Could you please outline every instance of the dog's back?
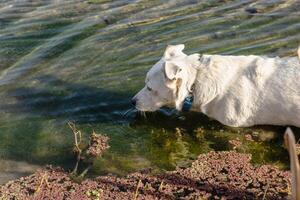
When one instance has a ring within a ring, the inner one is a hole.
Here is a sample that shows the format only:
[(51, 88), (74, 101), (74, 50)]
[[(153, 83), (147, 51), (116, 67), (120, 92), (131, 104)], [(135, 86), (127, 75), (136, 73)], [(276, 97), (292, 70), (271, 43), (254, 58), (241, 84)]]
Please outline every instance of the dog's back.
[(260, 97), (263, 101), (261, 103), (257, 112), (256, 124), (264, 124), (271, 119), (273, 120), (274, 124), (281, 125), (295, 125), (300, 127), (300, 67), (300, 63), (297, 57), (293, 57), (291, 58), (275, 58), (274, 66), (267, 66), (274, 68), (273, 73), (267, 78), (265, 83), (264, 88), (262, 88)]
[[(210, 79), (212, 76), (214, 80), (218, 85), (218, 92), (214, 98), (208, 103), (201, 106), (201, 111), (211, 117), (216, 119), (224, 124), (231, 126), (250, 126), (258, 124), (289, 125), (294, 125), (300, 127), (300, 64), (297, 57), (283, 58), (270, 58), (258, 56), (216, 56), (212, 55), (210, 58), (210, 64), (207, 70), (210, 74)], [(197, 82), (203, 86), (207, 80), (198, 80)], [(206, 76), (204, 73), (199, 78)]]

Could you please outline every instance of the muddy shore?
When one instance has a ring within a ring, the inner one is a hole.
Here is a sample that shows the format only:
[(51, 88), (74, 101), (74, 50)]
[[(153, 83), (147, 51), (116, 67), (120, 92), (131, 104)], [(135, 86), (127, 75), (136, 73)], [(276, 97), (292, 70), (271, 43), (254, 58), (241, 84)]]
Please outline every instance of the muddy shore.
[(33, 174), (7, 183), (0, 187), (0, 199), (53, 199), (57, 200), (64, 199), (80, 200), (103, 199), (289, 199), (290, 189), (290, 173), (287, 171), (282, 171), (275, 167), (270, 165), (255, 166), (250, 163), (251, 155), (238, 153), (232, 151), (227, 152), (211, 152), (199, 155), (198, 159), (194, 161), (190, 167), (186, 168), (177, 168), (176, 170), (156, 175), (152, 174), (150, 170), (145, 170), (141, 172), (131, 174), (125, 177), (106, 176), (102, 176), (92, 179), (86, 179), (81, 182), (77, 182), (70, 178), (69, 173), (58, 167), (48, 167)]

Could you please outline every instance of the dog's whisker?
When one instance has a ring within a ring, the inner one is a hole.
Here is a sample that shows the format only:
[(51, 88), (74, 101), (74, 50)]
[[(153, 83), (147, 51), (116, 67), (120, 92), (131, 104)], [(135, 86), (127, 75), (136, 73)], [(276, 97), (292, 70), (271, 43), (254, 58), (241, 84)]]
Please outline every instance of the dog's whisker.
[(147, 119), (146, 112), (145, 111), (141, 111), (141, 113), (144, 119)]
[(122, 114), (123, 119), (124, 118), (127, 118), (128, 117), (134, 113), (139, 113), (139, 111), (135, 108), (131, 108), (127, 110)]
[(133, 108), (131, 108), (129, 109), (122, 114), (122, 117), (128, 117), (126, 116), (135, 110), (134, 108)]

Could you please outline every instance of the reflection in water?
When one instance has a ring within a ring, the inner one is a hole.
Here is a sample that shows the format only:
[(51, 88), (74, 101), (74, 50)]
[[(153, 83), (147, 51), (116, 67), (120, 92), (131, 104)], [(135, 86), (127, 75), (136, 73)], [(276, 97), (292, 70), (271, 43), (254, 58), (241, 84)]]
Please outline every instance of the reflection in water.
[(9, 181), (10, 180), (18, 178), (21, 176), (25, 176), (34, 173), (37, 169), (41, 168), (39, 166), (35, 165), (22, 161), (6, 160), (2, 159), (1, 162), (0, 171), (1, 169), (0, 178), (0, 184), (3, 184)]
[[(158, 170), (174, 168), (175, 165), (185, 166), (200, 153), (212, 150), (229, 150), (233, 148), (229, 141), (238, 139), (243, 144), (236, 150), (252, 153), (254, 163), (274, 163), (283, 167), (286, 163), (287, 154), (282, 145), (283, 127), (259, 127), (238, 129), (226, 127), (198, 113), (178, 113), (173, 110), (165, 109), (142, 116), (130, 109), (129, 101), (132, 95), (142, 87), (145, 75), (149, 68), (159, 59), (167, 44), (186, 43), (186, 53), (253, 54), (262, 54), (272, 56), (293, 56), (300, 41), (300, 14), (299, 10), (300, 2), (296, 1), (163, 1), (107, 0), (45, 1), (12, 1), (6, 0), (0, 3), (0, 159), (16, 163), (28, 162), (28, 168), (35, 169), (35, 165), (56, 164), (69, 168), (73, 165), (71, 132), (65, 124), (69, 121), (74, 121), (87, 137), (92, 130), (109, 136), (111, 148), (95, 165), (93, 174), (109, 172), (124, 174), (134, 170), (151, 167)], [(17, 167), (14, 172), (8, 172), (16, 176), (29, 172)], [(0, 162), (0, 177), (5, 173), (4, 162)], [(252, 134), (254, 141), (245, 140), (244, 134)], [(300, 134), (299, 129), (294, 129), (296, 136)]]

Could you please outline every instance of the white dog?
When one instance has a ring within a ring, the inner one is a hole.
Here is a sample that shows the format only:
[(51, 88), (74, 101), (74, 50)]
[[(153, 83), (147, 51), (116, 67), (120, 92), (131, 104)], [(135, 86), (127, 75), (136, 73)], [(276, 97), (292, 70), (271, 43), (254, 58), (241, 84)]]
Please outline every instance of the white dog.
[[(282, 125), (292, 125), (300, 127), (300, 65), (298, 57), (282, 58), (269, 58), (261, 56), (233, 56), (211, 55), (201, 55), (197, 54), (187, 55), (183, 53), (184, 45), (180, 45), (168, 46), (163, 56), (150, 70), (147, 74), (145, 82), (145, 87), (131, 100), (137, 109), (143, 111), (154, 111), (163, 106), (175, 106), (177, 110), (182, 110), (184, 102), (187, 97), (192, 96), (193, 100), (191, 110), (201, 112), (212, 118), (217, 120), (226, 125), (236, 127), (244, 127), (261, 124)], [(298, 54), (300, 58), (300, 48)]]

